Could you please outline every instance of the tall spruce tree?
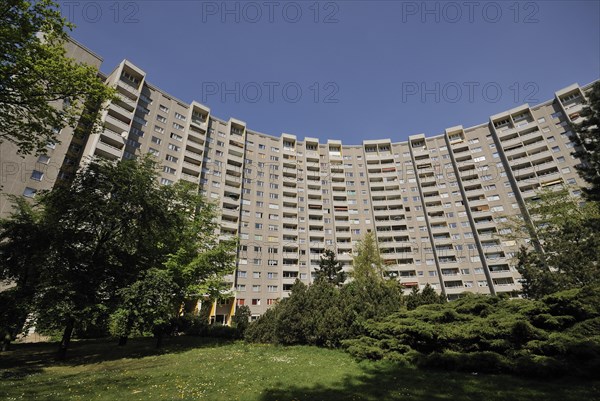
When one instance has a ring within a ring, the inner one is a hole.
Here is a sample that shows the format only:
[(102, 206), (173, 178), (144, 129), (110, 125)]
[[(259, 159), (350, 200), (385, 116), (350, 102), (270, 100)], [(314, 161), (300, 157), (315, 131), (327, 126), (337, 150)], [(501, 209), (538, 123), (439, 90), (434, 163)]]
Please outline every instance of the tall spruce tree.
[(346, 274), (343, 270), (343, 264), (337, 260), (336, 254), (331, 250), (327, 249), (321, 257), (320, 256), (319, 268), (315, 270), (315, 281), (320, 282), (326, 282), (336, 286), (341, 286), (346, 279)]

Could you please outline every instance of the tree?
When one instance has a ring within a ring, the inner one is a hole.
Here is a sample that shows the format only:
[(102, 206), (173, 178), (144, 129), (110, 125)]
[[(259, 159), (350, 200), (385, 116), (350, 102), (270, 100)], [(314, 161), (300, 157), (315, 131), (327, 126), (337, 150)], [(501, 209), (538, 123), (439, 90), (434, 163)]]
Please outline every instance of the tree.
[(142, 274), (141, 278), (131, 285), (119, 291), (122, 298), (121, 307), (111, 316), (111, 334), (120, 337), (119, 345), (124, 345), (128, 336), (133, 332), (141, 333), (152, 332), (157, 341), (156, 348), (161, 346), (163, 336), (178, 314), (181, 300), (181, 289), (174, 281), (170, 271), (152, 268)]
[(580, 114), (584, 119), (581, 123), (572, 125), (573, 129), (577, 132), (579, 136), (575, 141), (580, 146), (580, 150), (575, 153), (575, 156), (581, 158), (583, 162), (578, 168), (580, 175), (592, 186), (583, 190), (589, 200), (600, 201), (600, 82), (596, 82), (589, 93), (589, 99), (588, 103), (582, 110)]
[(412, 287), (411, 293), (407, 296), (406, 301), (407, 309), (410, 310), (416, 309), (419, 306), (424, 305), (445, 303), (447, 298), (442, 294), (438, 294), (433, 287), (431, 287), (428, 282), (421, 292), (418, 286)]
[(600, 266), (598, 256), (600, 252), (600, 208), (598, 202), (581, 202), (581, 199), (571, 196), (567, 188), (561, 191), (541, 191), (528, 205), (530, 219), (521, 221), (513, 225), (511, 238), (520, 241), (517, 269), (522, 277), (523, 293), (526, 297), (537, 298), (561, 290), (592, 285), (600, 280)]
[(65, 43), (69, 39), (66, 32), (74, 27), (61, 16), (58, 4), (51, 0), (4, 0), (0, 6), (0, 49), (2, 60), (0, 64), (0, 142), (7, 141), (16, 144), (20, 153), (43, 152), (48, 142), (56, 142), (59, 130), (67, 126), (76, 127), (86, 104), (96, 108), (114, 96), (114, 90), (104, 85), (98, 77), (98, 72), (95, 68), (66, 57)]
[(6, 300), (5, 305), (10, 305), (10, 307), (3, 308), (2, 317), (0, 321), (0, 329), (3, 333), (4, 341), (4, 347), (7, 348), (10, 342), (15, 339), (25, 324), (28, 313), (27, 305), (32, 305), (39, 278), (39, 265), (45, 261), (42, 256), (45, 245), (46, 236), (45, 229), (41, 229), (40, 223), (42, 214), (32, 208), (30, 204), (21, 197), (11, 197), (15, 207), (13, 212), (8, 218), (0, 220), (0, 269), (0, 280), (4, 280), (14, 285), (11, 289), (1, 293)]
[(234, 316), (232, 318), (233, 327), (237, 330), (237, 335), (242, 339), (250, 323), (251, 313), (250, 307), (246, 305), (241, 306), (237, 306)]
[(337, 260), (335, 252), (328, 249), (324, 251), (324, 255), (320, 257), (319, 268), (315, 270), (315, 281), (323, 281), (331, 284), (335, 286), (341, 286), (346, 279), (346, 274), (343, 270), (343, 264)]
[[(206, 247), (196, 246), (205, 234), (201, 223), (212, 215), (202, 210), (211, 210), (198, 194), (198, 187), (188, 183), (181, 183), (171, 186), (159, 186), (157, 164), (147, 157), (140, 160), (114, 163), (101, 160), (91, 161), (86, 168), (78, 172), (71, 186), (57, 188), (36, 198), (34, 209), (41, 216), (35, 220), (27, 216), (23, 208), (1, 226), (2, 252), (9, 249), (14, 257), (0, 260), (0, 266), (35, 266), (35, 294), (31, 310), (35, 315), (37, 328), (44, 330), (64, 329), (58, 357), (64, 357), (72, 335), (91, 316), (105, 315), (117, 308), (121, 299), (120, 290), (141, 279), (144, 272), (154, 267), (169, 270), (175, 283), (184, 291), (191, 288), (193, 280), (213, 279), (215, 272), (225, 264), (230, 265), (229, 251), (222, 252), (207, 242)], [(167, 265), (175, 255), (190, 254), (191, 262), (179, 270)], [(3, 279), (16, 281), (15, 268), (2, 268)], [(202, 278), (197, 275), (198, 269), (206, 269), (207, 273)], [(27, 253), (18, 253), (18, 249), (27, 249)], [(32, 247), (36, 243), (41, 246)]]
[(368, 232), (359, 243), (356, 250), (356, 255), (353, 261), (353, 270), (350, 275), (356, 280), (360, 280), (370, 278), (375, 278), (382, 281), (384, 277), (384, 272), (383, 261), (380, 255), (378, 247), (374, 233)]

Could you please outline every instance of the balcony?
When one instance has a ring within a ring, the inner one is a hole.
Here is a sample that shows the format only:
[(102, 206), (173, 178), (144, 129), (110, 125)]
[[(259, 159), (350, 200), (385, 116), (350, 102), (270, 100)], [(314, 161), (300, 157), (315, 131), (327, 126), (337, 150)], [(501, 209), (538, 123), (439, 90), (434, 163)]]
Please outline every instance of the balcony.
[(228, 220), (224, 220), (222, 219), (220, 223), (221, 227), (224, 228), (232, 230), (237, 230), (238, 226), (238, 224), (237, 222), (233, 222)]
[(194, 143), (201, 146), (204, 146), (205, 140), (204, 135), (193, 130), (189, 130), (188, 133), (188, 142)]
[(103, 142), (111, 145), (118, 148), (118, 149), (122, 149), (125, 143), (125, 138), (121, 135), (118, 133), (107, 128), (105, 130), (101, 132), (101, 141)]
[(133, 112), (118, 104), (113, 102), (109, 104), (108, 109), (109, 110), (113, 112), (113, 114), (117, 114), (126, 119), (131, 119), (132, 117)]
[(207, 123), (205, 119), (204, 121), (199, 118), (192, 117), (190, 124), (204, 131), (205, 133), (207, 130)]
[(181, 173), (181, 179), (182, 179), (189, 182), (197, 184), (199, 183), (199, 178), (196, 176), (184, 173)]
[(136, 100), (139, 96), (139, 90), (135, 87), (127, 83), (122, 80), (118, 80), (117, 83), (117, 89), (118, 91), (131, 99)]
[(237, 219), (239, 215), (239, 211), (238, 209), (222, 208), (222, 215), (224, 216), (228, 216), (231, 220), (236, 219)]
[(505, 127), (496, 128), (496, 132), (498, 133), (498, 136), (502, 142), (503, 138), (509, 137), (513, 135), (517, 132), (516, 128), (514, 128), (507, 126), (503, 126)]
[(96, 147), (95, 151), (94, 153), (99, 156), (103, 157), (110, 160), (119, 160), (122, 156), (122, 150), (116, 147), (101, 141), (98, 141)]
[(448, 289), (464, 289), (464, 286), (462, 280), (455, 280), (453, 281), (444, 281), (444, 287)]
[(129, 124), (119, 119), (109, 114), (107, 114), (105, 118), (105, 126), (111, 130), (115, 132), (128, 132), (129, 130)]
[(195, 160), (199, 162), (202, 162), (203, 157), (202, 154), (197, 153), (193, 151), (186, 149), (184, 153), (184, 156), (190, 159)]
[(184, 165), (182, 166), (191, 170), (191, 171), (198, 172), (198, 174), (201, 170), (201, 166), (200, 163), (197, 164), (186, 161), (183, 161), (182, 165)]
[(487, 200), (488, 199), (483, 198), (481, 199), (472, 199), (474, 200), (469, 199), (468, 202), (469, 206), (471, 207), (486, 206), (488, 205)]

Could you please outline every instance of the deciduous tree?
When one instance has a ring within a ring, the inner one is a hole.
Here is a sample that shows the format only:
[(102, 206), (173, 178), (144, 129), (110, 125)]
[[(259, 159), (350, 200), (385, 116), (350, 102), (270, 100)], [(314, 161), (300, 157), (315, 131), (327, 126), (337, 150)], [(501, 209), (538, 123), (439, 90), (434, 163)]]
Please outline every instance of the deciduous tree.
[[(2, 60), (0, 64), (0, 142), (7, 141), (15, 143), (21, 153), (43, 152), (48, 142), (56, 142), (58, 133), (65, 126), (76, 127), (86, 104), (96, 108), (114, 96), (114, 91), (98, 79), (98, 72), (94, 67), (80, 63), (66, 56), (65, 44), (68, 39), (67, 32), (74, 27), (61, 16), (58, 4), (50, 0), (5, 0), (0, 5), (0, 52)], [(90, 123), (97, 119), (97, 115), (86, 123), (91, 127)]]

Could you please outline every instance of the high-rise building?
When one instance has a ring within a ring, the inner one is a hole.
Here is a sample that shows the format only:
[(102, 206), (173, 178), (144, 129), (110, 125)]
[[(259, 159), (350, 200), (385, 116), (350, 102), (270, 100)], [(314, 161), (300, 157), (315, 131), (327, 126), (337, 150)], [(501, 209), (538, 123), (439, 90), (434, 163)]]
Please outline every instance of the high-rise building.
[[(236, 273), (227, 278), (236, 294), (235, 299), (213, 309), (213, 318), (226, 323), (237, 305), (248, 305), (257, 317), (278, 299), (287, 296), (296, 278), (308, 284), (324, 250), (333, 249), (349, 270), (355, 245), (368, 231), (374, 232), (389, 274), (399, 280), (406, 289), (429, 284), (452, 299), (465, 291), (481, 293), (513, 293), (520, 289), (513, 259), (518, 245), (502, 237), (502, 221), (515, 214), (527, 217), (526, 200), (535, 196), (538, 189), (569, 185), (575, 195), (584, 183), (575, 170), (580, 161), (572, 155), (574, 133), (569, 130), (569, 122), (577, 120), (589, 87), (575, 84), (556, 92), (554, 99), (534, 106), (525, 105), (491, 116), (487, 122), (471, 127), (454, 126), (435, 136), (413, 135), (406, 141), (366, 140), (360, 145), (344, 145), (340, 140), (299, 139), (293, 135), (270, 136), (246, 128), (246, 123), (232, 118), (226, 121), (211, 115), (210, 108), (197, 102), (185, 103), (147, 82), (146, 73), (126, 59), (106, 77), (106, 84), (116, 87), (121, 98), (108, 106), (102, 115), (103, 131), (80, 144), (66, 143), (51, 152), (50, 160), (61, 160), (59, 179), (65, 166), (80, 162), (90, 155), (116, 160), (129, 159), (150, 152), (162, 163), (160, 182), (167, 186), (181, 179), (200, 184), (203, 195), (220, 206), (221, 235), (241, 238)], [(15, 178), (2, 190), (33, 197), (37, 188), (51, 188), (57, 177), (44, 171), (42, 166)], [(3, 160), (14, 160), (8, 144), (1, 145)], [(0, 212), (6, 213), (7, 206), (0, 202)], [(3, 185), (8, 174), (3, 168)], [(36, 166), (43, 162), (30, 160)]]

